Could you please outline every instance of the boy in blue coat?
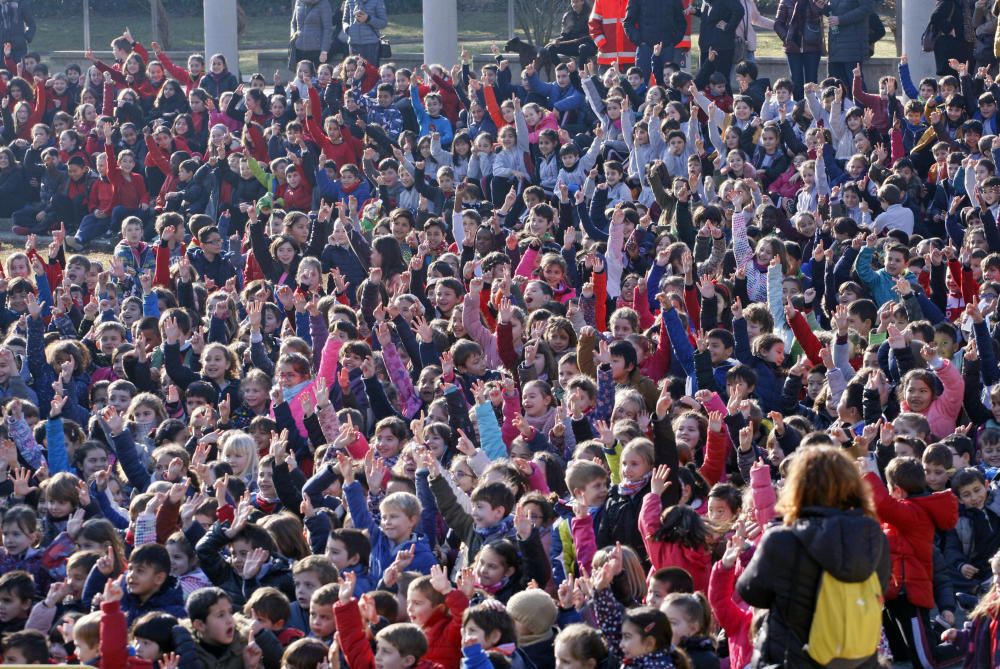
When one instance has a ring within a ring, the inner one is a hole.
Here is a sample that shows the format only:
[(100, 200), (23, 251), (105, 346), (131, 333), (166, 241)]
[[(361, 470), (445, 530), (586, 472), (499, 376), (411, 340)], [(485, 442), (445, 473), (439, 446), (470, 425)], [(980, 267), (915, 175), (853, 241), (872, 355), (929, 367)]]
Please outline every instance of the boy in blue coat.
[(433, 92), (426, 94), (422, 103), (420, 99), (418, 86), (414, 81), (410, 88), (411, 104), (416, 115), (420, 128), (419, 137), (429, 136), (433, 130), (440, 135), (440, 143), (445, 150), (449, 149), (453, 138), (453, 129), (449, 119), (441, 115), (443, 104), (440, 94)]
[[(438, 562), (426, 537), (415, 530), (421, 516), (421, 504), (414, 494), (401, 492), (388, 495), (379, 504), (379, 519), (372, 516), (360, 484), (355, 480), (353, 463), (347, 455), (339, 453), (338, 462), (344, 480), (343, 493), (356, 528), (368, 531), (371, 544), (371, 552), (369, 560), (369, 575), (376, 581), (381, 580), (383, 573), (395, 560), (397, 553), (412, 548), (414, 554), (408, 570), (426, 574), (430, 572), (430, 568)], [(370, 494), (374, 496), (381, 490), (381, 481), (368, 481)]]

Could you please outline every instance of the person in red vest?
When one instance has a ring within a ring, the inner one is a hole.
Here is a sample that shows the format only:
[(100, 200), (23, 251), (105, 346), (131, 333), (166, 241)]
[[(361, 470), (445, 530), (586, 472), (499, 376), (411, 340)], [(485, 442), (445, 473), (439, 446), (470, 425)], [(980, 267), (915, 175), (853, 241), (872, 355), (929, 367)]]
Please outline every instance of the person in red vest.
[(616, 62), (622, 65), (630, 65), (635, 63), (635, 47), (626, 34), (624, 28), (624, 23), (628, 0), (596, 0), (589, 21), (589, 31), (598, 50), (598, 63), (602, 65), (610, 65)]

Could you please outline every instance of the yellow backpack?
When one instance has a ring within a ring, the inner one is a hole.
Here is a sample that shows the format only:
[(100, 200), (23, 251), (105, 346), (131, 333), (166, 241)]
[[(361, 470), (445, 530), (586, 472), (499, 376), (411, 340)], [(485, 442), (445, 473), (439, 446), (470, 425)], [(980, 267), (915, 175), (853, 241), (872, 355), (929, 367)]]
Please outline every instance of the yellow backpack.
[(838, 669), (850, 669), (861, 664), (875, 654), (881, 637), (882, 621), (883, 595), (877, 572), (873, 572), (865, 581), (852, 583), (839, 580), (824, 570), (821, 579), (808, 641), (804, 649), (810, 657), (820, 665)]

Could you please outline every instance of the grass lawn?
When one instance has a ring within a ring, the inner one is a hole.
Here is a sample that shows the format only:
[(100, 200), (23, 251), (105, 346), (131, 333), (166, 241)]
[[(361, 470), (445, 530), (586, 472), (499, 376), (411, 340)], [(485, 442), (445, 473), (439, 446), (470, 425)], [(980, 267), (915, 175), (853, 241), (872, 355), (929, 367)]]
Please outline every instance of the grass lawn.
[[(287, 46), (289, 23), (281, 17), (250, 17), (246, 31), (241, 40), (241, 71), (253, 72), (257, 65), (257, 51), (283, 49)], [(507, 21), (505, 12), (461, 12), (459, 16), (459, 43), (476, 53), (488, 53), (490, 43), (506, 41)], [(58, 50), (83, 50), (82, 14), (72, 12), (59, 20), (43, 19), (38, 22), (38, 30), (32, 47), (43, 53)], [(111, 39), (119, 35), (124, 26), (129, 26), (136, 37), (148, 45), (150, 38), (150, 14), (137, 12), (116, 17), (112, 20), (91, 13), (91, 45), (97, 51), (107, 50)], [(399, 51), (420, 51), (422, 42), (421, 29), (423, 16), (419, 13), (392, 14), (386, 35)], [(171, 19), (172, 50), (184, 52), (202, 51), (203, 47), (203, 24), (200, 16), (176, 16)], [(772, 31), (758, 31), (757, 57), (782, 56), (782, 51), (777, 37)], [(876, 57), (896, 57), (891, 31), (876, 47)], [(693, 39), (697, 53), (697, 27)], [(65, 26), (74, 26), (68, 32)]]

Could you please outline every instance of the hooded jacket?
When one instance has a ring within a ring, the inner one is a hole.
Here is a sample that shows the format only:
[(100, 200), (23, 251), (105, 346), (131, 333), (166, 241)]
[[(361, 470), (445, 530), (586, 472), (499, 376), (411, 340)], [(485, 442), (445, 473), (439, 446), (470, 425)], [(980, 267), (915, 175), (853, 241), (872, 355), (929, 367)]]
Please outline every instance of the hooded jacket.
[[(891, 567), (889, 544), (878, 523), (858, 510), (844, 510), (826, 507), (803, 508), (799, 519), (791, 526), (777, 526), (765, 532), (750, 562), (738, 579), (737, 592), (748, 605), (768, 610), (756, 644), (752, 667), (819, 667), (803, 650), (812, 623), (820, 579), (824, 571), (842, 581), (853, 583), (863, 582), (876, 572), (884, 591), (888, 585)], [(861, 667), (877, 667), (875, 655)]]
[(892, 560), (892, 575), (885, 599), (892, 600), (904, 595), (913, 606), (930, 609), (935, 605), (933, 590), (933, 551), (935, 531), (954, 529), (958, 519), (958, 502), (953, 492), (949, 490), (942, 492), (899, 499), (893, 497), (877, 474), (869, 472), (865, 477), (871, 486), (878, 514), (889, 542)]
[(644, 496), (638, 524), (654, 571), (666, 567), (681, 567), (691, 575), (695, 590), (703, 592), (708, 592), (712, 555), (706, 547), (690, 548), (678, 543), (658, 540), (654, 537), (661, 527), (660, 517), (662, 506), (660, 496), (650, 492)]

